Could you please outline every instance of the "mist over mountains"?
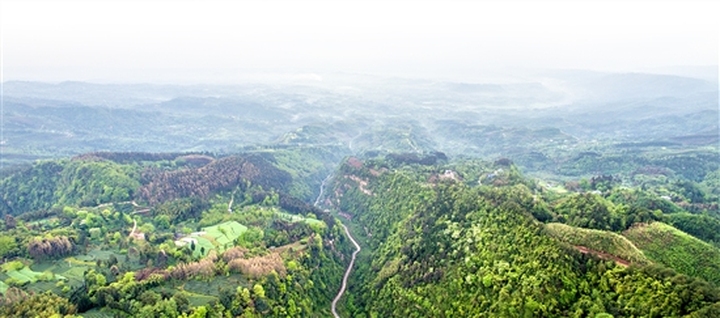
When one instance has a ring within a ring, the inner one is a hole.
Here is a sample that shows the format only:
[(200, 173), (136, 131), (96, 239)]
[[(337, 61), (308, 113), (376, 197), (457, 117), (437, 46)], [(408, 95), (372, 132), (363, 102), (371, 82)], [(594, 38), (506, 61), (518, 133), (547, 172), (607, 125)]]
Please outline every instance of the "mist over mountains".
[(717, 81), (672, 75), (633, 73), (605, 73), (561, 70), (537, 72), (516, 80), (481, 83), (447, 82), (413, 79), (381, 78), (364, 75), (332, 74), (293, 80), (232, 85), (178, 85), (122, 84), (8, 82), (4, 84), (3, 139), (3, 163), (8, 164), (95, 151), (140, 151), (163, 152), (204, 151), (224, 153), (258, 145), (334, 144), (354, 153), (372, 151), (440, 151), (471, 156), (508, 156), (521, 162), (526, 155), (560, 158), (564, 149), (583, 147), (599, 142), (626, 144), (653, 142), (669, 146), (689, 143), (702, 146), (717, 143), (718, 121)]

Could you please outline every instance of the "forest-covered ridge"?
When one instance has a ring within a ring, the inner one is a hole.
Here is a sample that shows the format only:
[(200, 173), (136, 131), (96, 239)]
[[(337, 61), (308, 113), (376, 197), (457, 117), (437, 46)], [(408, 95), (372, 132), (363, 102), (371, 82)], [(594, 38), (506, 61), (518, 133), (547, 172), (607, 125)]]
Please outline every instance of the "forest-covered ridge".
[[(642, 188), (628, 188), (606, 176), (580, 181), (578, 187), (549, 187), (541, 182), (523, 177), (511, 161), (481, 162), (471, 160), (447, 161), (436, 164), (398, 162), (396, 155), (383, 158), (349, 158), (334, 177), (334, 192), (324, 203), (337, 209), (344, 220), (357, 225), (355, 233), (362, 237), (369, 251), (361, 254), (361, 260), (346, 307), (350, 316), (572, 316), (692, 316), (709, 317), (717, 314), (717, 285), (711, 282), (720, 274), (709, 266), (700, 265), (704, 273), (689, 271), (671, 260), (687, 259), (700, 264), (717, 263), (717, 245), (702, 243), (713, 252), (690, 255), (685, 250), (693, 250), (700, 240), (678, 242), (670, 249), (658, 246), (665, 258), (657, 257), (654, 248), (639, 243), (631, 232), (646, 225), (672, 227), (664, 223), (680, 215), (687, 219), (710, 218), (717, 220), (718, 215), (712, 209), (688, 213), (675, 204), (661, 205), (660, 195)], [(674, 227), (673, 232), (692, 237)], [(695, 233), (711, 231), (709, 227)]]
[[(714, 234), (720, 223), (717, 207), (717, 172), (710, 171), (694, 180), (681, 173), (657, 173), (677, 169), (675, 157), (665, 157), (656, 168), (556, 182), (525, 177), (520, 167), (506, 157), (493, 161), (449, 156), (441, 152), (370, 152), (344, 158), (331, 147), (264, 147), (251, 152), (229, 155), (206, 153), (91, 153), (68, 159), (43, 161), (3, 171), (2, 233), (4, 268), (0, 274), (5, 316), (20, 313), (138, 316), (163, 314), (208, 317), (227, 314), (244, 316), (326, 316), (353, 248), (339, 224), (346, 223), (363, 247), (339, 308), (342, 316), (470, 316), (481, 313), (506, 316), (585, 316), (592, 315), (711, 316), (718, 311), (718, 241)], [(671, 244), (647, 244), (648, 236), (673, 237)], [(316, 200), (323, 180), (328, 181), (323, 195)], [(714, 163), (693, 156), (707, 165), (707, 172)], [(694, 267), (677, 260), (689, 258)], [(660, 228), (665, 232), (637, 230)], [(311, 206), (316, 201), (324, 210)]]

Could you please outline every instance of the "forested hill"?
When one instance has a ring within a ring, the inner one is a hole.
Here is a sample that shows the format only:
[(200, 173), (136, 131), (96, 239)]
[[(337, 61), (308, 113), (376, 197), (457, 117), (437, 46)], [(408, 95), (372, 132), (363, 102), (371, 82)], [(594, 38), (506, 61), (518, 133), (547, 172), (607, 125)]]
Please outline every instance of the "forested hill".
[[(493, 163), (475, 161), (441, 162), (437, 164), (407, 164), (387, 157), (364, 160), (351, 158), (340, 168), (333, 181), (333, 188), (325, 202), (339, 211), (343, 220), (356, 225), (354, 233), (368, 246), (361, 253), (345, 307), (347, 316), (372, 317), (475, 317), (479, 316), (526, 317), (625, 317), (634, 316), (665, 317), (676, 316), (717, 317), (720, 313), (720, 291), (716, 282), (720, 276), (717, 244), (704, 242), (664, 223), (679, 219), (679, 210), (649, 210), (647, 200), (617, 200), (624, 190), (611, 188), (593, 193), (558, 193), (522, 177), (512, 163), (504, 159)], [(681, 265), (681, 258), (704, 269), (695, 271)], [(656, 234), (655, 224), (673, 231)], [(697, 244), (706, 252), (693, 255), (691, 251), (699, 251)], [(675, 224), (682, 227), (692, 222), (686, 220)], [(654, 240), (663, 240), (667, 246), (661, 246)]]
[(327, 150), (307, 148), (271, 150), (217, 157), (207, 153), (152, 154), (148, 153), (92, 153), (69, 159), (39, 162), (4, 172), (0, 231), (0, 317), (55, 317), (76, 315), (90, 317), (192, 317), (329, 316), (331, 302), (341, 281), (352, 248), (342, 228), (331, 215), (309, 204), (309, 186), (317, 189), (337, 157)]
[(293, 195), (308, 201), (316, 192), (320, 182), (329, 172), (328, 168), (339, 158), (328, 150), (311, 148), (250, 153), (218, 157), (199, 153), (170, 153), (164, 154), (142, 153), (91, 153), (64, 160), (44, 161), (7, 170), (0, 184), (3, 190), (0, 205), (0, 214), (18, 215), (26, 212), (49, 209), (54, 206), (71, 205), (83, 207), (97, 206), (101, 204), (133, 201), (139, 204), (153, 205), (175, 199), (190, 197), (205, 199), (218, 192), (230, 191), (237, 187), (244, 188), (251, 184), (267, 190), (273, 189), (281, 193)]
[(558, 184), (527, 178), (511, 160), (503, 158), (493, 161), (452, 157), (440, 152), (372, 152), (344, 158), (337, 146), (311, 146), (263, 147), (247, 153), (220, 156), (209, 153), (90, 153), (68, 159), (41, 161), (3, 171), (0, 228), (0, 317), (75, 315), (94, 317), (330, 317), (332, 301), (337, 294), (355, 248), (345, 233), (343, 223), (362, 246), (337, 310), (344, 317), (497, 317), (678, 317), (719, 317), (720, 311), (720, 219), (716, 203), (718, 174), (705, 172), (701, 182), (655, 175), (662, 167), (632, 172), (636, 177), (602, 175)]

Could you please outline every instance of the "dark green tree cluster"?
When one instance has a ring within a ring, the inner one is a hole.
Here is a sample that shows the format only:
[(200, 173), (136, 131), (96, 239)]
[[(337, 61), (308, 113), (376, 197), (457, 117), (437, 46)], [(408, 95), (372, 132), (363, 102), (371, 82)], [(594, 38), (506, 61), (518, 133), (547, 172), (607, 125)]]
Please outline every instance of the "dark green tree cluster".
[(200, 217), (203, 211), (210, 207), (207, 202), (196, 197), (190, 197), (188, 198), (182, 198), (169, 201), (156, 205), (152, 210), (152, 214), (157, 216), (164, 215), (172, 220), (181, 221), (189, 219), (196, 219)]
[(2, 204), (0, 204), (0, 214), (18, 215), (24, 212), (32, 211), (49, 208), (55, 200), (55, 194), (60, 173), (63, 171), (63, 162), (47, 161), (49, 162), (41, 162), (16, 172), (0, 180), (0, 189), (3, 189), (2, 194)]
[(103, 203), (128, 201), (134, 197), (135, 191), (140, 187), (138, 167), (130, 165), (121, 165), (113, 162), (101, 160), (73, 160), (66, 164), (61, 174), (55, 194), (57, 204), (62, 205), (89, 206), (95, 206)]
[(614, 188), (606, 198), (616, 204), (623, 204), (652, 211), (659, 210), (662, 212), (667, 214), (680, 212), (682, 209), (672, 202), (659, 196), (640, 189)]
[(697, 238), (720, 247), (720, 219), (706, 214), (693, 214), (685, 212), (667, 215), (663, 218), (667, 223), (682, 231), (692, 235)]
[(584, 194), (576, 194), (567, 198), (555, 206), (555, 210), (559, 216), (559, 221), (574, 226), (593, 229), (608, 230), (619, 230), (621, 226), (618, 219), (609, 206), (610, 204), (603, 198), (596, 194), (586, 193)]
[(102, 203), (126, 201), (132, 199), (134, 193), (140, 185), (138, 181), (139, 176), (137, 168), (131, 165), (123, 165), (95, 158), (90, 160), (64, 160), (38, 163), (27, 169), (14, 173), (0, 181), (0, 185), (4, 190), (2, 199), (5, 204), (0, 204), (0, 209), (3, 209), (2, 214), (18, 215), (22, 213), (49, 209), (53, 206), (57, 205), (94, 206)]

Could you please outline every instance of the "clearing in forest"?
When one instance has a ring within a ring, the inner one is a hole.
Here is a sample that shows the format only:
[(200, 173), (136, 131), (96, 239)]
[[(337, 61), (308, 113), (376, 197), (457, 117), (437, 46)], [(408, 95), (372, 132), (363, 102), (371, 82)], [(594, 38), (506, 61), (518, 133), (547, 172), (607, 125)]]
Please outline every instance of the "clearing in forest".
[(249, 229), (245, 226), (235, 221), (229, 221), (212, 226), (203, 228), (202, 231), (192, 233), (185, 237), (175, 241), (176, 245), (181, 246), (194, 243), (195, 247), (193, 254), (196, 256), (206, 256), (211, 250), (215, 250), (219, 253), (235, 245), (233, 242)]
[(591, 253), (602, 258), (617, 260), (623, 260), (617, 263), (649, 264), (650, 262), (640, 249), (639, 249), (629, 240), (621, 235), (613, 232), (575, 227), (560, 223), (550, 223), (544, 226), (549, 235), (563, 242), (570, 244), (583, 253)]

